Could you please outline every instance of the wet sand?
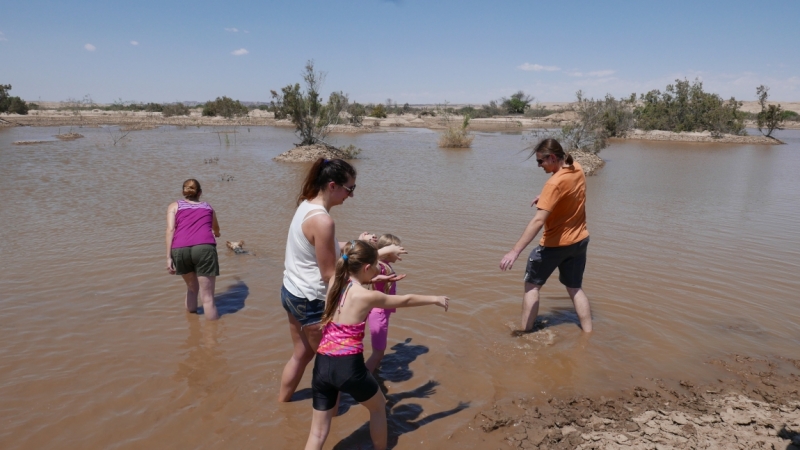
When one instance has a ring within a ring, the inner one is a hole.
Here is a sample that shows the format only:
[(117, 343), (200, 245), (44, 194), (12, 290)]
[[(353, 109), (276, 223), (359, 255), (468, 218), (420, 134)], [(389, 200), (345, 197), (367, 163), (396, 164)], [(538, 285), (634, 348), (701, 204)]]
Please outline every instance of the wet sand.
[[(520, 310), (522, 259), (509, 274), (496, 265), (533, 215), (529, 205), (547, 178), (522, 151), (529, 144), (520, 133), (477, 133), (472, 149), (438, 149), (436, 131), (397, 127), (382, 133), (343, 135), (335, 143), (362, 147), (356, 195), (334, 210), (338, 238), (356, 237), (363, 231), (396, 233), (411, 254), (395, 267), (409, 276), (399, 285), (400, 292), (441, 293), (452, 298), (448, 313), (414, 308), (392, 315), (388, 352), (379, 374), (390, 404), (389, 419), (395, 448), (458, 448), (453, 439), (476, 439), (504, 439), (514, 423), (485, 434), (480, 414), (522, 399), (528, 409), (577, 398), (600, 418), (606, 398), (634, 403), (637, 386), (670, 400), (659, 410), (648, 402), (632, 408), (638, 415), (651, 411), (668, 413), (651, 419), (661, 430), (675, 405), (670, 389), (690, 399), (731, 376), (731, 369), (711, 361), (733, 361), (733, 355), (775, 362), (774, 376), (763, 378), (781, 392), (794, 384), (780, 358), (794, 358), (800, 341), (800, 304), (792, 300), (800, 289), (799, 210), (790, 206), (800, 202), (800, 133), (781, 132), (782, 146), (617, 142), (601, 153), (607, 165), (587, 182), (587, 212), (592, 242), (584, 285), (593, 307), (595, 332), (584, 337), (565, 291), (554, 279), (543, 288), (538, 332), (513, 336)], [(297, 141), (290, 128), (242, 127), (226, 146), (216, 127), (164, 127), (133, 132), (115, 146), (105, 128), (83, 128), (77, 141), (57, 140), (64, 128), (16, 127), (0, 130), (0, 183), (5, 223), (0, 232), (1, 268), (0, 326), (0, 448), (131, 448), (154, 447), (249, 448), (298, 448), (304, 444), (310, 421), (310, 366), (292, 403), (276, 404), (278, 379), (292, 348), (279, 299), (286, 234), (306, 165), (272, 161)], [(183, 179), (200, 178), (205, 197), (219, 214), (223, 241), (245, 240), (252, 255), (237, 255), (220, 244), (221, 275), (217, 280), (216, 300), (223, 317), (213, 324), (183, 311), (183, 283), (163, 269), (164, 209), (177, 196)], [(366, 411), (348, 401), (329, 438), (330, 446), (365, 448)], [(513, 409), (502, 413), (536, 428), (538, 422)], [(583, 434), (599, 433), (579, 421), (572, 425)], [(13, 146), (23, 140), (48, 140), (43, 144)], [(693, 393), (680, 385), (683, 380), (698, 388)], [(738, 393), (763, 402), (749, 390)], [(680, 409), (696, 420), (703, 415)]]
[(538, 401), (526, 397), (499, 402), (476, 415), (467, 427), (453, 434), (450, 439), (455, 447), (468, 446), (483, 448), (600, 449), (736, 448), (751, 449), (800, 449), (800, 360), (781, 358), (761, 359), (738, 356), (708, 362), (723, 368), (730, 374), (717, 382), (697, 384), (689, 380), (667, 380), (647, 378), (640, 385), (611, 398), (586, 396), (567, 398), (552, 397)]

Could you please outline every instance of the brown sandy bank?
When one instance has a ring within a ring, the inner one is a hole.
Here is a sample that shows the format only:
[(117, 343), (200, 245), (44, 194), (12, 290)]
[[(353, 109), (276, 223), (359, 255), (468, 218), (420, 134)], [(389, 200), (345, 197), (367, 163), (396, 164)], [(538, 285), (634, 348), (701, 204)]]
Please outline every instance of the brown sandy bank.
[(334, 147), (321, 144), (313, 144), (315, 145), (300, 146), (296, 147), (273, 158), (273, 160), (281, 162), (311, 162), (315, 161), (319, 158), (334, 159), (352, 159), (352, 156)]
[(657, 130), (646, 131), (637, 129), (631, 131), (623, 138), (617, 138), (615, 139), (634, 140), (663, 141), (684, 142), (693, 142), (716, 143), (739, 144), (775, 145), (784, 143), (777, 139), (760, 135), (744, 136), (725, 134), (718, 136), (714, 136), (709, 132), (683, 132), (679, 133)]
[(737, 356), (708, 362), (725, 370), (730, 376), (712, 383), (695, 383), (689, 380), (669, 381), (651, 378), (644, 384), (622, 392), (614, 398), (596, 397), (550, 398), (545, 401), (523, 398), (500, 402), (476, 414), (469, 424), (452, 435), (453, 447), (494, 448), (587, 449), (669, 449), (677, 448), (760, 449), (800, 450), (800, 360), (783, 358), (763, 359)]

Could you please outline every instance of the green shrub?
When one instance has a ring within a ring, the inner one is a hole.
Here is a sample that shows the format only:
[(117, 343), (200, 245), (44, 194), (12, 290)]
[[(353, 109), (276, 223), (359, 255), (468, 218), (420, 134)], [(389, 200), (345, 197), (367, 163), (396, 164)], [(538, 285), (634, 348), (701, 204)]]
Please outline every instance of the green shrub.
[(143, 106), (143, 110), (147, 112), (163, 112), (163, 105), (158, 103), (154, 103), (150, 102)]
[(374, 107), (370, 113), (370, 117), (379, 118), (384, 118), (388, 117), (386, 112), (383, 104), (379, 104)]
[(364, 106), (359, 103), (355, 102), (348, 106), (347, 111), (349, 115), (349, 123), (355, 126), (361, 126), (363, 123), (363, 118), (366, 114), (366, 110)]
[(11, 113), (23, 115), (28, 114), (28, 104), (18, 96), (9, 96), (8, 92), (13, 87), (10, 85), (0, 85), (0, 113)]
[[(800, 114), (794, 111), (788, 110), (784, 110), (781, 116), (782, 120), (787, 121), (800, 121)], [(28, 105), (33, 109), (32, 107), (33, 103)]]
[(162, 117), (183, 116), (189, 116), (190, 112), (189, 108), (182, 103), (176, 103), (172, 104), (166, 104), (162, 106)]
[(26, 102), (19, 97), (15, 96), (13, 97), (9, 97), (7, 103), (7, 112), (17, 114), (24, 115), (28, 115), (28, 106)]
[(691, 84), (686, 80), (676, 80), (675, 85), (668, 85), (663, 93), (658, 90), (653, 90), (640, 96), (640, 105), (636, 107), (634, 113), (637, 127), (646, 130), (662, 130), (676, 132), (707, 131), (717, 134), (725, 133), (736, 134), (744, 134), (744, 115), (739, 112), (741, 104), (735, 98), (725, 101), (717, 94), (703, 92), (702, 82), (696, 80)]
[(202, 116), (220, 116), (225, 118), (229, 118), (246, 116), (249, 111), (247, 107), (241, 104), (239, 100), (234, 100), (225, 96), (221, 97), (218, 97), (213, 101), (206, 102), (202, 111)]
[(505, 109), (508, 114), (524, 114), (526, 110), (530, 107), (530, 103), (535, 99), (527, 95), (521, 90), (513, 94), (512, 94), (510, 98), (502, 98), (501, 106)]

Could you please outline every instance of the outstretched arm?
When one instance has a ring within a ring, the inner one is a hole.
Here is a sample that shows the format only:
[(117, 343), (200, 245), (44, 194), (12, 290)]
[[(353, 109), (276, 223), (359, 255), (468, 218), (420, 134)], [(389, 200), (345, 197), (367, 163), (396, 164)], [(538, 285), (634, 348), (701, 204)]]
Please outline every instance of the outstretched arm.
[(386, 309), (432, 305), (436, 305), (442, 307), (447, 311), (449, 307), (449, 298), (444, 296), (435, 296), (411, 294), (403, 295), (388, 295), (378, 291), (369, 291), (368, 302), (371, 308), (382, 308)]
[(540, 231), (549, 215), (549, 211), (538, 209), (534, 217), (529, 223), (519, 239), (512, 249), (501, 259), (500, 266), (500, 270), (510, 270), (521, 252), (527, 247)]

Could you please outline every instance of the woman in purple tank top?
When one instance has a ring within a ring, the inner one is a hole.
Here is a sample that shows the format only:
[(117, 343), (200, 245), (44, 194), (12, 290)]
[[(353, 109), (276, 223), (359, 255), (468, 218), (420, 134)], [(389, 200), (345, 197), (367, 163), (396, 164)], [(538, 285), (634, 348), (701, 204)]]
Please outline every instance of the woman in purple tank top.
[(202, 302), (204, 315), (209, 320), (215, 320), (219, 317), (214, 301), (215, 279), (219, 274), (219, 267), (216, 249), (216, 237), (220, 237), (220, 230), (214, 210), (208, 203), (199, 201), (202, 190), (198, 181), (190, 178), (183, 183), (183, 199), (169, 205), (167, 212), (166, 245), (167, 257), (167, 271), (171, 274), (181, 275), (187, 286), (185, 305), (188, 312), (195, 313), (198, 307), (198, 295)]

